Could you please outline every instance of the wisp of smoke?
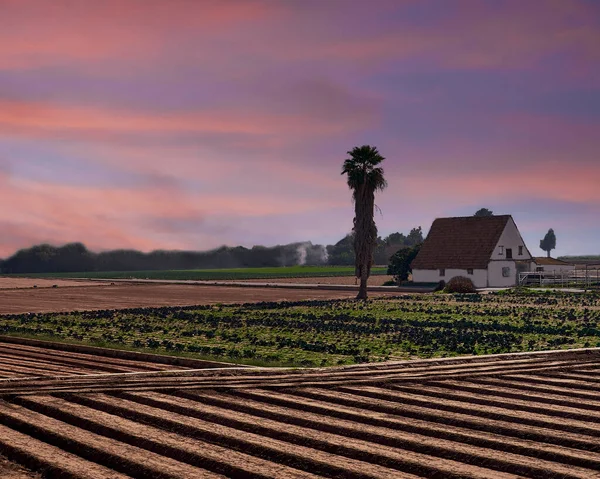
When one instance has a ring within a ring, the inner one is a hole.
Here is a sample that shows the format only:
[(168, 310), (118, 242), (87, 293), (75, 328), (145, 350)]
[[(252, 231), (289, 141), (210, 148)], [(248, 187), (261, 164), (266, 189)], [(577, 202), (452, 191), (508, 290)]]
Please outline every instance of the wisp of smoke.
[(310, 243), (302, 243), (304, 244), (300, 244), (297, 248), (298, 262), (299, 265), (304, 265), (306, 264), (307, 254), (308, 254), (307, 250), (310, 245)]

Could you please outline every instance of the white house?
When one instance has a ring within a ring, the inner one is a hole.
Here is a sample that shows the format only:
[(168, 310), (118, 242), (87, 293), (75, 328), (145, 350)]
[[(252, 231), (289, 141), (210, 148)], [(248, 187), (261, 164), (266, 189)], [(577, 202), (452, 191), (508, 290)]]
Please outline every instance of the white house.
[(502, 216), (438, 218), (434, 221), (418, 255), (412, 263), (413, 282), (424, 283), (435, 283), (441, 280), (447, 281), (456, 276), (470, 277), (476, 287), (506, 287), (515, 286), (518, 281), (518, 272), (531, 271), (532, 257), (523, 240), (511, 215)]
[(553, 258), (547, 257), (536, 257), (532, 260), (531, 271), (542, 272), (559, 275), (568, 273), (575, 270), (575, 265), (568, 263), (564, 261)]

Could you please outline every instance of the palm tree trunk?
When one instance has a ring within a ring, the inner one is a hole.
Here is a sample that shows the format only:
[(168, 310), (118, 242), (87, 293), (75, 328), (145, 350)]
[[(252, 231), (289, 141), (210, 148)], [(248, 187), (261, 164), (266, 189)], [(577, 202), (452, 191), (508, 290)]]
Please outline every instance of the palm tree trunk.
[(355, 214), (354, 225), (355, 239), (354, 246), (356, 258), (355, 259), (355, 269), (356, 275), (360, 280), (360, 287), (357, 299), (362, 300), (367, 300), (367, 283), (370, 273), (373, 257), (373, 250), (377, 235), (377, 230), (373, 219), (374, 199), (374, 192), (370, 190), (364, 184), (359, 186), (355, 199)]
[(367, 290), (367, 282), (368, 278), (366, 274), (362, 272), (360, 279), (360, 283), (359, 292), (356, 298), (356, 299), (361, 300), (366, 300), (368, 299)]

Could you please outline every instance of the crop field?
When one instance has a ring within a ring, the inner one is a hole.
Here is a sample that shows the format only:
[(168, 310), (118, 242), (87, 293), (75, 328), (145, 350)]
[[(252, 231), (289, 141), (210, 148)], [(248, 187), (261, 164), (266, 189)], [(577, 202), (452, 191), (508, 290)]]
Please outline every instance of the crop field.
[[(47, 478), (95, 479), (112, 478), (194, 479), (199, 478), (384, 478), (513, 479), (518, 477), (552, 479), (587, 479), (600, 477), (600, 349), (360, 365), (323, 369), (273, 369), (255, 368), (122, 372), (107, 372), (104, 356), (95, 372), (84, 354), (63, 352), (56, 366), (82, 369), (37, 376), (0, 380), (0, 453), (13, 464), (0, 464), (0, 470), (18, 471), (18, 479), (37, 476), (24, 474), (21, 465)], [(22, 365), (35, 363), (34, 354), (58, 354), (59, 350), (0, 342), (0, 358), (20, 348), (24, 353)], [(152, 360), (139, 362), (151, 368)]]
[(482, 295), (409, 295), (374, 299), (366, 303), (344, 300), (325, 300), (251, 303), (227, 305), (221, 304), (75, 312), (1, 315), (0, 334), (45, 338), (60, 341), (107, 345), (118, 348), (174, 354), (213, 360), (261, 365), (326, 366), (404, 359), (493, 354), (600, 346), (600, 297), (599, 293), (571, 294), (556, 292), (523, 294), (511, 292)]
[[(81, 278), (104, 279), (151, 279), (174, 280), (208, 280), (206, 281), (289, 278), (299, 278), (336, 277), (354, 276), (355, 272), (354, 267), (346, 266), (292, 266), (289, 267), (247, 268), (224, 269), (178, 270), (129, 271), (101, 272), (57, 273), (32, 274), (14, 275), (41, 278)], [(387, 267), (373, 267), (371, 274), (375, 276), (387, 274)]]

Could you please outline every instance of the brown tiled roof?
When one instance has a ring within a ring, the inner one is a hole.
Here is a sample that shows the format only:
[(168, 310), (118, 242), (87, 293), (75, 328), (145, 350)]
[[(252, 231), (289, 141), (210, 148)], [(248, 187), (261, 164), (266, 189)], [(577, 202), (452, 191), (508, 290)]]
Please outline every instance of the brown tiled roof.
[(506, 214), (501, 216), (477, 217), (473, 216), (467, 217), (439, 218), (434, 221), (427, 237), (424, 242), (418, 255), (412, 263), (412, 269), (486, 269), (495, 248), (511, 216)]
[(554, 258), (542, 257), (536, 257), (532, 259), (534, 260), (534, 262), (539, 265), (557, 265), (566, 266), (570, 265), (570, 263), (560, 260)]

